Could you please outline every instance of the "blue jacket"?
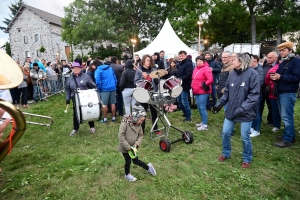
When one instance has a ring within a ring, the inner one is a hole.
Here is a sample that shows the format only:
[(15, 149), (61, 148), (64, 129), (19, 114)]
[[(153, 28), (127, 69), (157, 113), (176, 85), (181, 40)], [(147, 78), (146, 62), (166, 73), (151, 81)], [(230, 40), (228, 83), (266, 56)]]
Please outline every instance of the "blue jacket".
[(98, 66), (94, 74), (96, 82), (97, 87), (99, 92), (108, 92), (115, 91), (116, 89), (117, 83), (117, 79), (113, 69), (108, 64), (104, 64), (99, 66)]
[(218, 62), (213, 59), (211, 59), (206, 61), (208, 62), (210, 68), (211, 67), (212, 68), (212, 72), (214, 81), (213, 83), (214, 85), (218, 84), (219, 79), (219, 75), (221, 71), (222, 67), (221, 66)]
[[(280, 79), (277, 81), (278, 91), (279, 94), (284, 93), (296, 93), (299, 87), (300, 75), (300, 58), (296, 57), (294, 57), (289, 60), (286, 60), (281, 63), (280, 63), (279, 67), (276, 72), (277, 73), (281, 74)], [(284, 67), (287, 65), (286, 69), (284, 71)]]

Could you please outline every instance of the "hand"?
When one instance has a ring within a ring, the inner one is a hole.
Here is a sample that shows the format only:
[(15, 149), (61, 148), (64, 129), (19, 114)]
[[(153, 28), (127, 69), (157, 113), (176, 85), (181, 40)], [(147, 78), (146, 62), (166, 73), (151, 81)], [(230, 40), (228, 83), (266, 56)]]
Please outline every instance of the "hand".
[(208, 87), (204, 81), (202, 83), (202, 87), (206, 93), (207, 92), (208, 92), (210, 88), (209, 89), (209, 85)]
[(279, 80), (281, 75), (277, 73), (273, 73), (275, 74), (270, 74), (270, 78), (274, 81)]
[(66, 105), (70, 104), (70, 100), (66, 100)]
[(147, 79), (147, 75), (148, 76), (146, 72), (143, 72), (142, 75), (144, 79)]
[(220, 104), (222, 103), (218, 102), (217, 103), (212, 109), (213, 114), (217, 114), (221, 109), (221, 108), (224, 106)]

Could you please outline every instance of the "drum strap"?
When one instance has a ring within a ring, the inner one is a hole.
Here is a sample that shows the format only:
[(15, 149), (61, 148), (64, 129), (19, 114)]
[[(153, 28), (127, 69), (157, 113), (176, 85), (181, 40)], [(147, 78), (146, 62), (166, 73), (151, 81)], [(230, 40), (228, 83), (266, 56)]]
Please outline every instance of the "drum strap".
[(198, 73), (200, 72), (202, 68), (199, 70), (198, 71), (192, 79), (192, 83), (193, 83), (195, 78), (196, 78)]
[(79, 84), (78, 81), (75, 75), (73, 77), (76, 87), (76, 88), (80, 88), (80, 89), (84, 90), (86, 89), (82, 86), (81, 86), (80, 82)]

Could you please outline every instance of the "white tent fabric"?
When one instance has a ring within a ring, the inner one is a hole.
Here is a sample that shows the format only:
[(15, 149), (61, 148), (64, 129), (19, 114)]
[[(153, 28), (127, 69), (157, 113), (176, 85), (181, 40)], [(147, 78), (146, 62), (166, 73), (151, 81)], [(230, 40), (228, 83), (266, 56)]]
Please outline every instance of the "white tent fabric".
[(192, 59), (194, 60), (198, 54), (198, 51), (196, 51), (190, 48), (184, 43), (182, 41), (176, 34), (173, 29), (168, 19), (167, 18), (164, 24), (164, 25), (159, 33), (155, 39), (145, 48), (137, 52), (134, 53), (137, 54), (141, 57), (146, 54), (152, 55), (156, 52), (158, 52), (164, 49), (165, 55), (168, 58), (172, 58), (175, 56), (173, 55), (178, 55), (178, 52), (182, 50), (186, 51), (188, 55), (192, 55)]

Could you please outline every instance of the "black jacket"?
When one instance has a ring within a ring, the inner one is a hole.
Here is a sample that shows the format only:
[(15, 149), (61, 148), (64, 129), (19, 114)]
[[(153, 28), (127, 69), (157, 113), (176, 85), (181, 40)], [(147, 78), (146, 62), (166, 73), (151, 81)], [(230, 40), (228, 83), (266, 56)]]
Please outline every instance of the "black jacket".
[(182, 83), (183, 91), (189, 92), (189, 91), (191, 88), (192, 76), (193, 70), (193, 66), (192, 61), (186, 58), (180, 62), (180, 65), (177, 72), (177, 78), (178, 78), (182, 79)]
[(119, 86), (120, 80), (123, 70), (123, 66), (121, 65), (119, 65), (115, 63), (111, 63), (111, 65), (110, 65), (114, 71), (115, 74), (117, 79), (117, 86)]
[(120, 80), (120, 82), (119, 86), (121, 91), (123, 91), (125, 87), (126, 88), (135, 88), (134, 79), (136, 71), (132, 68), (128, 68), (124, 71), (123, 70)]
[(222, 68), (220, 64), (216, 61), (213, 59), (209, 59), (211, 60), (207, 60), (207, 61), (209, 65), (209, 68), (210, 66), (213, 70), (212, 71), (214, 82), (212, 83), (216, 85), (217, 83), (218, 85), (219, 75), (220, 73)]
[(260, 91), (259, 77), (257, 72), (252, 68), (250, 67), (238, 74), (237, 70), (233, 70), (229, 75), (228, 80), (227, 80), (224, 93), (219, 102), (221, 105), (225, 105), (227, 102), (227, 109), (225, 113), (226, 119), (236, 122), (250, 122), (254, 120), (256, 116), (257, 107)]

